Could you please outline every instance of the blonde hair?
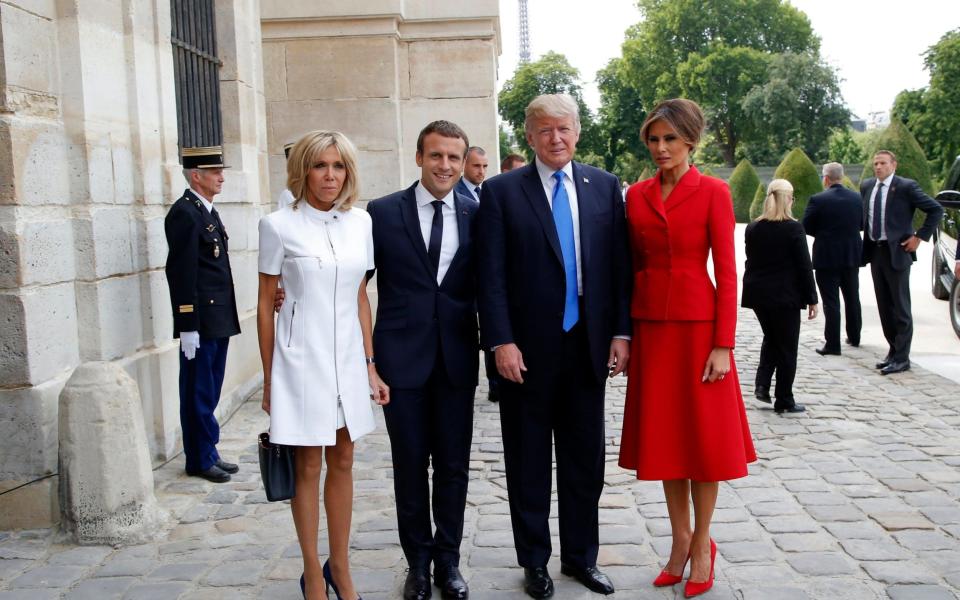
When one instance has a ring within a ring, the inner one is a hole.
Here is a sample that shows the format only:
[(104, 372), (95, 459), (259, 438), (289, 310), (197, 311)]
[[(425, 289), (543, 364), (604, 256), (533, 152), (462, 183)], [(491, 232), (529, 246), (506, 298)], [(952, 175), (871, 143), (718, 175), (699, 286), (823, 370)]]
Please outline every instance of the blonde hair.
[(295, 200), (292, 208), (296, 209), (300, 201), (305, 199), (307, 187), (307, 176), (320, 154), (330, 147), (337, 149), (346, 168), (346, 176), (340, 193), (334, 202), (334, 208), (341, 211), (349, 210), (359, 197), (359, 181), (357, 152), (351, 141), (343, 134), (336, 131), (317, 130), (306, 134), (294, 144), (287, 162), (287, 187)]
[(544, 94), (536, 97), (529, 103), (525, 110), (525, 120), (524, 127), (526, 133), (531, 133), (532, 121), (543, 118), (555, 118), (572, 117), (575, 132), (579, 135), (581, 128), (578, 103), (571, 95), (563, 93), (561, 94)]
[(794, 188), (788, 180), (782, 179), (773, 179), (767, 187), (767, 193), (763, 205), (763, 211), (755, 220), (779, 221), (796, 220), (792, 214), (791, 209)]

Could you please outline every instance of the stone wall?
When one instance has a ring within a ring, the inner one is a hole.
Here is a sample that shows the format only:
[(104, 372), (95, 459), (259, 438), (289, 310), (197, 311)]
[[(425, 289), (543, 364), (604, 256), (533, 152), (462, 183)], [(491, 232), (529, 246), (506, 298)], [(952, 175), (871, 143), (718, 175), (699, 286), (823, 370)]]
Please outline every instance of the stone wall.
[[(179, 168), (169, 0), (0, 0), (0, 322), (4, 330), (0, 343), (0, 529), (46, 526), (57, 520), (57, 396), (73, 370), (81, 362), (96, 360), (118, 361), (139, 385), (151, 457), (157, 463), (180, 452), (178, 409), (178, 345), (172, 338), (172, 320), (163, 268), (166, 256), (163, 217), (185, 186)], [(232, 340), (221, 412), (228, 412), (259, 383), (259, 363), (253, 314), (256, 297), (256, 225), (267, 197), (266, 137), (258, 0), (216, 0), (226, 158), (233, 167), (217, 204), (231, 237), (231, 254), (244, 333)]]
[(343, 0), (319, 3), (308, 0), (261, 0), (265, 89), (267, 108), (272, 199), (285, 187), (285, 161), (281, 147), (311, 129), (336, 129), (344, 132), (357, 146), (360, 154), (362, 197), (369, 200), (410, 185), (420, 175), (415, 163), (416, 138), (423, 126), (434, 119), (447, 119), (463, 126), (473, 144), (486, 148), (492, 165), (499, 164), (496, 93), (496, 67), (500, 49), (498, 7), (497, 0), (451, 0), (441, 3), (424, 0), (368, 0), (361, 3)]

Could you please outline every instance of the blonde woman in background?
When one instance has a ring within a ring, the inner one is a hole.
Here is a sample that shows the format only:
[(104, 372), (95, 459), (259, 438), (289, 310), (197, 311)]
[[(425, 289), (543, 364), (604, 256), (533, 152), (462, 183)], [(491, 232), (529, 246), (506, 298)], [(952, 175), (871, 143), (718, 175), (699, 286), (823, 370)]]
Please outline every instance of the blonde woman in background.
[(754, 311), (764, 333), (755, 382), (755, 397), (764, 402), (771, 403), (770, 388), (775, 373), (774, 408), (777, 414), (805, 412), (805, 407), (795, 402), (792, 387), (796, 372), (801, 310), (807, 309), (808, 319), (815, 319), (818, 311), (818, 301), (811, 260), (803, 227), (792, 215), (793, 188), (789, 181), (775, 178), (768, 186), (762, 214), (745, 229), (746, 260), (741, 305)]
[[(338, 599), (359, 599), (349, 571), (348, 549), (353, 497), (352, 469), (354, 441), (375, 429), (371, 398), (379, 404), (389, 403), (389, 390), (380, 378), (372, 361), (371, 312), (366, 290), (366, 272), (374, 267), (371, 219), (365, 211), (352, 207), (359, 195), (357, 158), (353, 144), (340, 132), (314, 131), (301, 138), (292, 148), (287, 165), (287, 186), (294, 198), (294, 203), (260, 219), (259, 289), (257, 315), (258, 337), (264, 373), (263, 409), (270, 414), (271, 442), (296, 447), (295, 462), (296, 494), (291, 505), (305, 570), (299, 584), (307, 600), (325, 599), (331, 586)], [(323, 493), (331, 557), (321, 566), (317, 550), (319, 522), (319, 484), (324, 456), (328, 464)], [(286, 295), (275, 324), (274, 301), (279, 281)]]

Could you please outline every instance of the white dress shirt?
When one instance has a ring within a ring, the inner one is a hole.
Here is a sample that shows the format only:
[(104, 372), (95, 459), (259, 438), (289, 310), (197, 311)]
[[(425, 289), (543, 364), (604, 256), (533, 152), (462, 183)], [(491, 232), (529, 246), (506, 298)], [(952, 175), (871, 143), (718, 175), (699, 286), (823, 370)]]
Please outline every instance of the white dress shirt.
[[(459, 247), (459, 233), (453, 189), (441, 200), (443, 204), (442, 211), (443, 231), (437, 278), (437, 284), (441, 283), (450, 264)], [(421, 231), (426, 249), (428, 250), (433, 219), (435, 211), (432, 202), (438, 200), (420, 182), (415, 189), (415, 196), (417, 204)]]
[[(574, 237), (577, 274), (578, 296), (582, 296), (583, 292), (581, 261), (581, 254), (578, 198), (575, 185), (573, 181), (572, 163), (568, 162), (561, 170), (564, 174), (563, 183), (568, 196), (574, 230)], [(554, 176), (555, 170), (543, 164), (537, 157), (535, 163), (551, 212), (554, 190), (557, 182)]]
[(881, 228), (879, 240), (873, 241), (882, 241), (887, 239), (885, 222), (886, 206), (889, 190), (895, 173), (891, 173), (886, 179), (877, 182), (872, 189), (868, 202), (867, 217), (867, 228), (868, 234), (872, 240), (873, 233), (874, 201), (877, 187), (881, 182), (883, 186), (881, 193)]

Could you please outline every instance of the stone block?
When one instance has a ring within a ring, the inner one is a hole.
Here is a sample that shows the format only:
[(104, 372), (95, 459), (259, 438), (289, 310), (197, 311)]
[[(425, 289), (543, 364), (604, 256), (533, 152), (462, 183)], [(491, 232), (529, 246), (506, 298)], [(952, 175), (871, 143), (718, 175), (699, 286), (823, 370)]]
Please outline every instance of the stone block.
[(269, 42), (265, 40), (262, 46), (263, 69), (264, 79), (264, 94), (268, 102), (287, 100), (286, 44), (282, 42)]
[(286, 87), (288, 100), (321, 100), (395, 97), (396, 75), (396, 41), (390, 37), (339, 37), (303, 40), (293, 40), (285, 42)]
[(499, 164), (499, 142), (496, 120), (496, 96), (484, 98), (430, 99), (424, 98), (413, 98), (402, 103), (401, 108), (402, 128), (401, 155), (403, 170), (401, 176), (403, 181), (413, 181), (418, 175), (419, 171), (415, 165), (415, 151), (417, 137), (424, 126), (433, 120), (444, 119), (457, 123), (466, 133), (471, 145), (481, 146), (486, 150), (491, 164)]
[(144, 335), (140, 275), (114, 277), (91, 282), (77, 282), (76, 286), (80, 323), (80, 346), (81, 356), (88, 360), (113, 360), (133, 353), (142, 346)]
[(0, 481), (0, 492), (4, 492), (0, 497), (0, 530), (6, 531), (24, 529), (48, 528), (59, 522), (59, 507), (57, 495), (58, 478), (56, 476), (32, 482), (22, 481)]
[(493, 40), (460, 39), (456, 40), (431, 40), (408, 43), (408, 59), (410, 78), (410, 98), (468, 98), (479, 97), (486, 98), (495, 96), (496, 60)]
[(53, 121), (6, 115), (0, 115), (0, 193), (0, 204), (37, 205), (57, 204), (65, 205), (70, 203), (72, 195), (70, 181), (72, 167), (68, 157), (71, 144), (60, 125)]
[(26, 217), (17, 223), (16, 237), (19, 248), (19, 285), (38, 285), (70, 281), (75, 278), (73, 250), (73, 229), (68, 216), (64, 214), (51, 218), (36, 220)]
[(72, 282), (23, 290), (20, 294), (0, 294), (0, 322), (4, 329), (4, 335), (0, 339), (0, 380), (7, 386), (39, 384), (78, 364), (76, 304)]
[(94, 206), (84, 215), (73, 219), (79, 270), (78, 276), (87, 280), (131, 273), (135, 271), (135, 259), (138, 244), (134, 242), (137, 225), (129, 208), (125, 207), (110, 207)]
[(58, 397), (66, 380), (65, 375), (34, 386), (27, 386), (0, 390), (0, 439), (4, 440), (3, 451), (0, 455), (0, 480), (9, 480), (11, 485), (0, 484), (6, 491), (22, 483), (55, 473), (57, 468), (57, 413)]
[(140, 277), (142, 305), (142, 316), (144, 324), (144, 343), (151, 343), (158, 346), (168, 343), (173, 335), (173, 318), (170, 303), (169, 289), (165, 274), (162, 270), (154, 270), (141, 273)]
[(57, 82), (56, 56), (54, 44), (57, 35), (55, 22), (31, 13), (29, 8), (5, 4), (4, 10), (0, 12), (0, 30), (4, 31), (0, 41), (3, 47), (1, 55), (3, 61), (4, 85), (55, 96), (58, 87)]
[(75, 370), (60, 396), (59, 419), (60, 496), (64, 528), (81, 544), (128, 544), (150, 540), (161, 530), (165, 519), (154, 498), (153, 480), (139, 395), (136, 384), (117, 364), (105, 362), (84, 363)]
[[(267, 118), (270, 128), (268, 132), (270, 148), (281, 147), (286, 140), (294, 140), (313, 129), (334, 129), (342, 132), (362, 151), (384, 151), (397, 150), (398, 109), (396, 100), (389, 98), (361, 98), (359, 99), (309, 100), (278, 102), (270, 102), (267, 106)], [(415, 145), (411, 145), (410, 161), (414, 161), (413, 152)], [(431, 119), (427, 119), (420, 124), (417, 131)], [(495, 112), (490, 112), (490, 119), (494, 118)]]

